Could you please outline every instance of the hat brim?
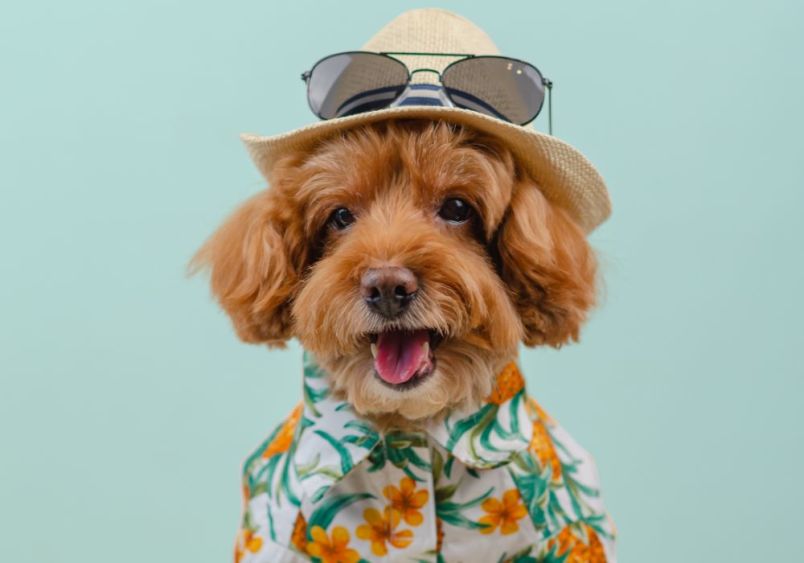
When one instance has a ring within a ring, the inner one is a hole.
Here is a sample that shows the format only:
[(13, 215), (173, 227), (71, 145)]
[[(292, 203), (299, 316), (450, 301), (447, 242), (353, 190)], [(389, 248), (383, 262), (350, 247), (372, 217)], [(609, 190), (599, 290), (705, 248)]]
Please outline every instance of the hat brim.
[(386, 109), (318, 122), (286, 133), (267, 137), (242, 133), (241, 138), (256, 166), (266, 179), (270, 179), (272, 169), (280, 158), (295, 151), (306, 150), (336, 133), (363, 125), (391, 119), (421, 118), (445, 121), (470, 127), (498, 138), (510, 149), (519, 163), (538, 184), (547, 199), (565, 209), (588, 235), (611, 214), (611, 206), (604, 180), (592, 164), (577, 149), (555, 137), (540, 132), (532, 127), (515, 125), (474, 111), (450, 107), (428, 106), (407, 106)]

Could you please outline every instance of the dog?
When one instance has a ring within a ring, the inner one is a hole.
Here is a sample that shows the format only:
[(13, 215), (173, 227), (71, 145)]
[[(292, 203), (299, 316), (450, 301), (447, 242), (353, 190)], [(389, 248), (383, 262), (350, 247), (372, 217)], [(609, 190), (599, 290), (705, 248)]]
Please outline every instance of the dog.
[(597, 261), (583, 230), (566, 210), (548, 200), (539, 184), (498, 138), (465, 126), (438, 120), (391, 119), (354, 128), (284, 156), (274, 167), (271, 186), (244, 203), (203, 246), (194, 259), (195, 269), (209, 269), (212, 291), (243, 341), (278, 346), (296, 337), (307, 352), (305, 400), (247, 460), (244, 473), (245, 512), (235, 554), (236, 561), (300, 561), (416, 560), (437, 561), (613, 561), (614, 528), (600, 501), (594, 461), (524, 391), (524, 381), (516, 366), (518, 345), (558, 347), (577, 340), (596, 298)]

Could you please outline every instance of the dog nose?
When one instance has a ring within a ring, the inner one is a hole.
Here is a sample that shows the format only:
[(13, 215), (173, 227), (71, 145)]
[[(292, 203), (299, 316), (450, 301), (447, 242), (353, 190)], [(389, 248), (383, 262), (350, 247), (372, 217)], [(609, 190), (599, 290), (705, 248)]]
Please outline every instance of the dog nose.
[(391, 319), (398, 317), (406, 308), (415, 295), (418, 289), (417, 277), (408, 269), (403, 267), (380, 267), (366, 270), (361, 279), (361, 295), (368, 306), (374, 311), (386, 318)]

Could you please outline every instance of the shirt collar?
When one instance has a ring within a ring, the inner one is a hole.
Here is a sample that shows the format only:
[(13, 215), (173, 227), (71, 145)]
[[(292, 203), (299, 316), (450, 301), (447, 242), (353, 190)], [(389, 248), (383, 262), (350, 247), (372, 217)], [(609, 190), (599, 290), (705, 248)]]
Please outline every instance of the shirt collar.
[[(315, 502), (336, 482), (346, 475), (369, 455), (386, 437), (370, 421), (359, 416), (349, 403), (332, 396), (327, 375), (316, 363), (312, 355), (304, 352), (304, 410), (296, 441), (295, 463), (297, 475), (308, 498)], [(482, 404), (453, 411), (442, 420), (428, 424), (422, 431), (467, 466), (480, 469), (496, 467), (508, 463), (516, 453), (527, 449), (532, 437), (532, 423), (526, 407), (524, 379), (513, 361), (498, 374), (494, 391)]]

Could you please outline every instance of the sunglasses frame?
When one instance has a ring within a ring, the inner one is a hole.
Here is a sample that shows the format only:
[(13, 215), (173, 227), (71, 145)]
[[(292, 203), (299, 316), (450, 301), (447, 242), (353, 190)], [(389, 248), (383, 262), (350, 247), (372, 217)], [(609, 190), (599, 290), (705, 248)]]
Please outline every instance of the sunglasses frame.
[[(367, 54), (385, 57), (403, 66), (407, 73), (405, 88), (409, 85), (414, 74), (421, 72), (431, 72), (437, 75), (446, 96), (458, 107), (443, 82), (443, 74), (453, 66), (469, 60), (486, 59), (502, 59), (526, 65), (535, 70), (541, 79), (541, 83), (547, 91), (548, 119), (548, 133), (552, 135), (552, 92), (553, 82), (545, 76), (535, 65), (523, 60), (505, 56), (495, 55), (478, 55), (466, 53), (446, 53), (424, 52), (390, 51), (377, 52), (371, 51), (351, 50), (328, 55), (318, 60), (309, 70), (302, 73), (301, 78), (307, 87), (307, 102), (312, 112), (321, 119), (326, 120), (320, 113), (316, 112), (310, 103), (310, 79), (317, 66), (326, 60), (340, 55), (361, 54)], [(429, 68), (417, 68), (411, 71), (407, 64), (398, 58), (400, 56), (422, 56), (451, 57), (460, 59), (450, 63), (441, 71)], [(522, 126), (529, 124), (537, 118), (543, 108), (545, 99), (543, 98), (539, 107), (533, 117), (522, 123), (518, 123), (506, 120), (510, 123)]]

